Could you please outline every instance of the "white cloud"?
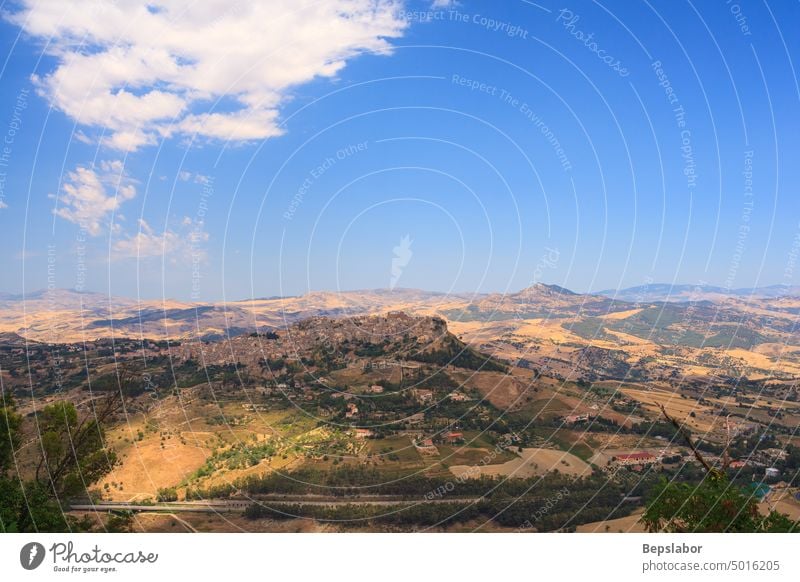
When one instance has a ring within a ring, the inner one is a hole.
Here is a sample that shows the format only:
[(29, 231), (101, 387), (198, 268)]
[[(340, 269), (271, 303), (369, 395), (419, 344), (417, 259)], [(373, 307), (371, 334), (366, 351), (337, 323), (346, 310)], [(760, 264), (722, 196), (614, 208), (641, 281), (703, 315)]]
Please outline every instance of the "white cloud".
[(112, 213), (117, 210), (122, 203), (135, 197), (136, 190), (132, 180), (126, 175), (122, 161), (102, 161), (99, 167), (78, 166), (75, 170), (69, 173), (58, 197), (53, 196), (56, 200), (55, 214), (86, 229), (90, 235), (95, 236), (101, 234), (109, 221)]
[(180, 171), (178, 174), (178, 180), (184, 182), (188, 182), (190, 181), (196, 184), (205, 184), (209, 183), (212, 179), (208, 176), (200, 173), (195, 173), (188, 171)]
[(74, 131), (72, 137), (76, 140), (82, 143), (89, 145), (93, 145), (94, 142), (92, 140), (86, 133), (79, 129)]
[(8, 208), (7, 204), (1, 199), (0, 200), (0, 209), (4, 209)]
[(205, 244), (209, 238), (202, 222), (196, 223), (185, 216), (178, 231), (166, 227), (163, 232), (157, 232), (143, 219), (139, 219), (139, 229), (136, 234), (123, 238), (115, 242), (112, 247), (114, 259), (133, 259), (142, 260), (156, 257), (168, 259), (171, 263), (201, 261), (206, 261)]
[(454, 7), (460, 5), (456, 0), (433, 0), (431, 7), (434, 9), (441, 9)]
[(99, 2), (95, 0), (22, 0), (22, 8), (8, 18), (45, 44), (46, 51), (58, 59), (54, 71), (34, 79), (40, 92), (57, 107), (79, 123), (103, 132), (102, 144), (121, 150), (133, 150), (173, 135), (199, 136), (224, 140), (258, 140), (280, 135), (279, 106), (289, 97), (292, 88), (318, 77), (333, 77), (344, 67), (347, 60), (364, 51), (387, 52), (391, 49), (387, 39), (399, 37), (408, 24), (399, 15), (403, 0), (273, 0), (253, 3), (218, 0), (191, 1), (181, 0)]
[(41, 253), (39, 251), (24, 249), (14, 253), (14, 259), (21, 261), (26, 261), (31, 259), (40, 257)]

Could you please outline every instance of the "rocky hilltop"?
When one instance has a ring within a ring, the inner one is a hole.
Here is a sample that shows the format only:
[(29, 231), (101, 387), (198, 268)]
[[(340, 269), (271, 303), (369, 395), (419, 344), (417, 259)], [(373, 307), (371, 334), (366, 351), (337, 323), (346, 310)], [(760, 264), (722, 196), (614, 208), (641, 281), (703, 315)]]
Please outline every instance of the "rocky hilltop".
[(514, 293), (501, 294), (497, 293), (477, 297), (474, 301), (443, 311), (449, 319), (461, 321), (499, 321), (516, 319), (520, 320), (583, 314), (594, 315), (623, 311), (630, 308), (630, 304), (623, 301), (615, 301), (607, 297), (602, 296), (578, 294), (562, 287), (538, 283)]
[[(214, 361), (232, 360), (262, 351), (265, 355), (303, 353), (314, 343), (321, 343), (320, 353), (334, 345), (352, 359), (355, 352), (340, 338), (359, 344), (360, 353), (381, 353), (384, 341), (391, 351), (396, 351), (397, 337), (436, 336), (420, 331), (438, 317), (459, 340), (481, 352), (497, 354), (505, 360), (562, 378), (674, 381), (678, 378), (744, 377), (766, 381), (788, 382), (800, 376), (800, 345), (796, 333), (800, 311), (800, 299), (792, 295), (772, 296), (776, 289), (754, 290), (746, 297), (740, 290), (719, 296), (719, 288), (706, 289), (708, 298), (674, 301), (680, 288), (651, 284), (649, 294), (640, 289), (617, 295), (638, 297), (635, 303), (601, 295), (580, 294), (555, 285), (537, 284), (513, 293), (450, 295), (408, 289), (320, 292), (294, 297), (259, 298), (236, 302), (198, 304), (169, 301), (139, 301), (96, 294), (57, 290), (17, 296), (0, 296), (0, 334), (19, 334), (25, 341), (53, 344), (79, 344), (103, 339), (166, 340), (188, 343), (221, 342), (211, 349)], [(384, 314), (401, 311), (407, 314), (393, 319)], [(427, 340), (419, 340), (413, 348), (421, 351)], [(445, 352), (461, 349), (454, 342)], [(669, 295), (670, 301), (655, 300)]]
[(314, 362), (324, 360), (339, 360), (342, 364), (351, 363), (358, 360), (387, 356), (397, 359), (413, 358), (423, 354), (441, 350), (459, 343), (448, 331), (446, 322), (439, 317), (425, 316), (412, 316), (402, 312), (391, 312), (383, 315), (359, 316), (338, 319), (318, 316), (306, 319), (280, 330), (238, 336), (222, 342), (195, 341), (183, 343), (179, 348), (183, 359), (201, 361), (207, 365), (252, 364), (267, 365), (271, 361)]

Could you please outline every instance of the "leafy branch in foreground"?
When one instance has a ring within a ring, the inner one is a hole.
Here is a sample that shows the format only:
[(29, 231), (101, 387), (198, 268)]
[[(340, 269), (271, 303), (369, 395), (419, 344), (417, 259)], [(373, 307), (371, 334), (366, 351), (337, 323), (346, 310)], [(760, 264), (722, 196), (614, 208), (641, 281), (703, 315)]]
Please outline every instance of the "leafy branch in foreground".
[(69, 531), (83, 527), (66, 514), (66, 506), (71, 498), (87, 492), (88, 488), (113, 469), (117, 462), (116, 454), (105, 446), (105, 428), (123, 407), (123, 398), (136, 382), (132, 374), (122, 370), (119, 374), (119, 390), (92, 400), (86, 413), (81, 414), (72, 402), (61, 400), (47, 405), (36, 413), (35, 424), (36, 435), (30, 444), (38, 453), (34, 469), (21, 471), (17, 461), (23, 433), (23, 420), (9, 394), (0, 385), (0, 494), (0, 532), (46, 531), (50, 532)]
[(772, 510), (766, 515), (759, 512), (758, 503), (753, 495), (730, 481), (723, 471), (713, 467), (701, 454), (690, 434), (680, 422), (670, 416), (661, 404), (662, 413), (676, 428), (705, 470), (705, 476), (699, 484), (681, 483), (661, 479), (653, 492), (652, 500), (647, 506), (641, 520), (649, 532), (695, 532), (702, 533), (725, 532), (767, 532), (784, 533), (800, 531), (800, 523), (792, 521), (788, 516)]

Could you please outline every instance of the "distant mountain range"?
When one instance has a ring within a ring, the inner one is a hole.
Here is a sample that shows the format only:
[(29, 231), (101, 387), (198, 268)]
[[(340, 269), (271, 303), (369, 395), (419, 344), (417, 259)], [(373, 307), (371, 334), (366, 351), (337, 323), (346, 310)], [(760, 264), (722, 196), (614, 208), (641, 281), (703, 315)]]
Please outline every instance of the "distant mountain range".
[(746, 298), (750, 297), (758, 299), (767, 298), (775, 298), (791, 296), (800, 296), (800, 286), (775, 285), (753, 288), (726, 289), (722, 287), (707, 285), (695, 285), (654, 283), (617, 290), (609, 289), (597, 292), (596, 294), (623, 301), (638, 302), (667, 301), (679, 302), (709, 300), (718, 299), (726, 297)]
[[(36, 291), (28, 294), (0, 294), (0, 333), (16, 333), (31, 340), (59, 343), (106, 337), (190, 338), (218, 339), (269, 328), (280, 328), (300, 320), (315, 316), (342, 317), (401, 311), (419, 315), (439, 315), (454, 323), (520, 321), (571, 317), (603, 317), (658, 303), (710, 303), (740, 312), (746, 303), (771, 301), (770, 309), (785, 316), (798, 312), (792, 298), (800, 295), (800, 288), (778, 285), (753, 289), (727, 290), (712, 286), (654, 284), (589, 294), (577, 293), (559, 286), (540, 283), (513, 293), (449, 294), (411, 289), (384, 289), (335, 292), (314, 292), (299, 296), (273, 297), (227, 302), (195, 303), (170, 300), (141, 300), (61, 289)], [(710, 309), (708, 317), (719, 317), (718, 310)]]
[(786, 383), (800, 377), (800, 294), (795, 287), (777, 286), (729, 292), (718, 287), (651, 285), (598, 294), (580, 294), (555, 285), (537, 284), (514, 293), (446, 294), (409, 289), (315, 292), (300, 296), (255, 299), (221, 303), (193, 303), (167, 300), (145, 301), (63, 290), (0, 297), (0, 345), (12, 349), (33, 341), (54, 344), (89, 342), (103, 338), (219, 342), (216, 348), (223, 351), (235, 337), (237, 343), (254, 333), (283, 332), (298, 323), (320, 317), (334, 321), (403, 312), (412, 317), (441, 317), (455, 337), (479, 351), (558, 378), (655, 380), (669, 383), (678, 378), (738, 377)]

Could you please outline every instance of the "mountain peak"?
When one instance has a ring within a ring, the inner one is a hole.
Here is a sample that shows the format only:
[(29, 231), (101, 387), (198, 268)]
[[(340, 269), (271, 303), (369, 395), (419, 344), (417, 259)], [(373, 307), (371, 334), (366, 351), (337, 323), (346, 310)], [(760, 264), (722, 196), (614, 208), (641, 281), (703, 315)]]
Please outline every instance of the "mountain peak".
[(563, 287), (556, 285), (550, 285), (542, 283), (536, 283), (519, 291), (518, 295), (529, 296), (535, 295), (558, 296), (562, 295), (569, 296), (577, 295), (577, 293)]

